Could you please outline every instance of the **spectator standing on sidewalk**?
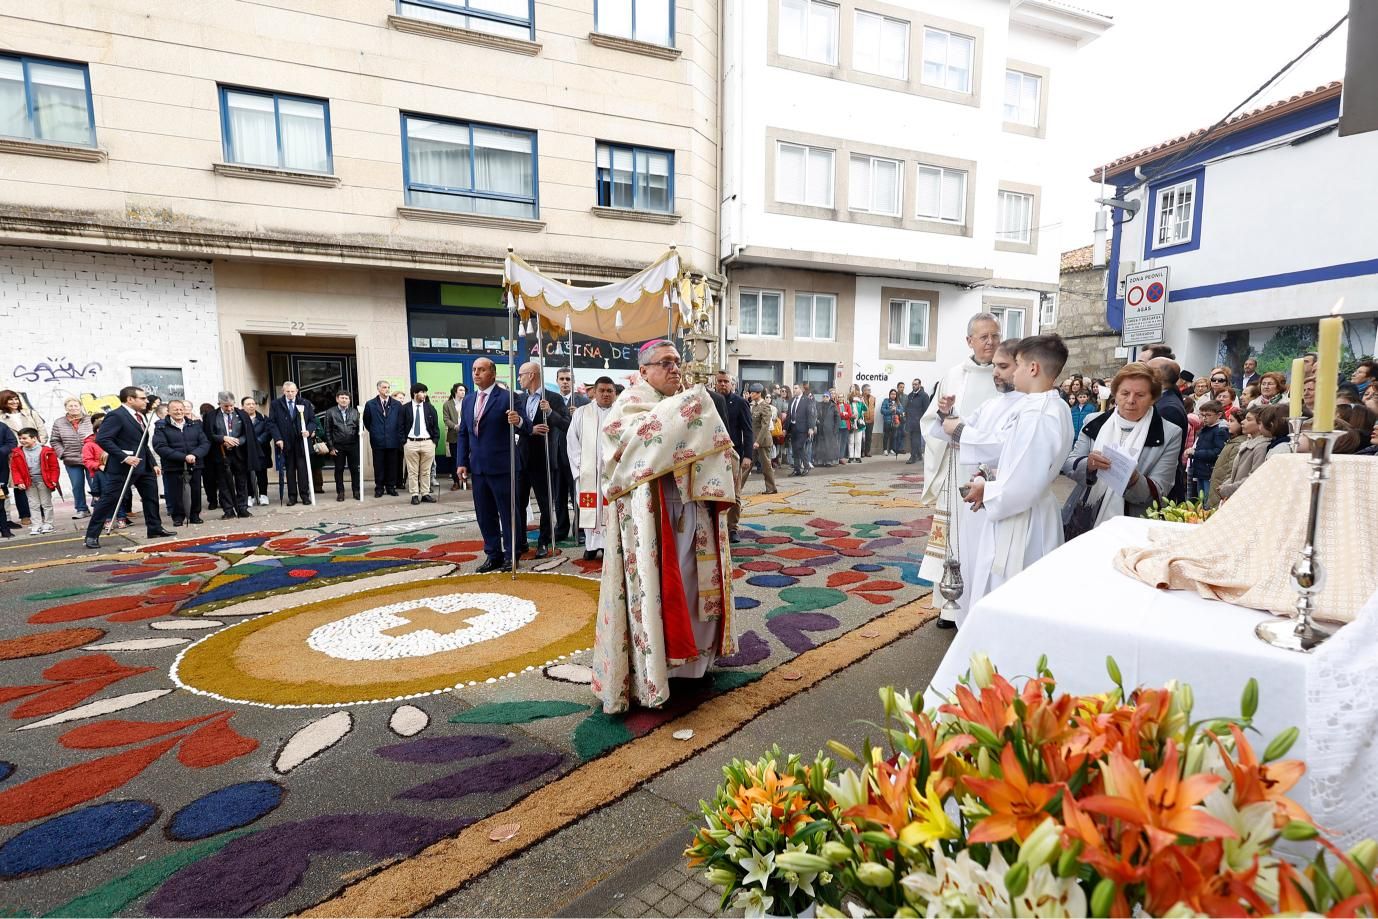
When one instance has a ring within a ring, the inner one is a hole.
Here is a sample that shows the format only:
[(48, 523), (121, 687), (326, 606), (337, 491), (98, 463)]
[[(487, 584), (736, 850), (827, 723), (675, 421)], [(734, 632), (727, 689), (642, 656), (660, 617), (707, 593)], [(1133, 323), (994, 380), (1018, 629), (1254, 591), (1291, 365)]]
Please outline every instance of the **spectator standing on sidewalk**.
[(90, 418), (85, 414), (79, 399), (71, 398), (64, 401), (65, 415), (53, 423), (48, 442), (55, 450), (62, 465), (66, 469), (75, 511), (72, 519), (89, 518), (90, 512), (86, 496), (88, 481), (82, 461), (82, 450), (84, 442), (92, 433)]
[(905, 414), (910, 456), (906, 464), (916, 464), (922, 461), (924, 449), (924, 442), (921, 425), (923, 416), (929, 406), (931, 395), (924, 389), (921, 379), (915, 379), (905, 407)]
[(873, 446), (873, 439), (876, 417), (877, 401), (871, 390), (871, 386), (867, 384), (862, 386), (862, 400), (866, 406), (866, 411), (864, 419), (864, 434), (862, 456), (867, 459), (872, 456)]
[[(165, 498), (170, 516), (175, 526), (201, 523), (201, 479), (211, 448), (202, 423), (189, 411), (190, 405), (182, 400), (174, 399), (167, 404), (168, 416), (154, 423), (152, 438), (154, 452), (160, 457), (164, 471)], [(189, 499), (189, 505), (184, 506), (184, 499)]]
[(10, 459), (13, 452), (19, 448), (17, 438), (7, 425), (0, 425), (0, 538), (11, 538), (10, 521), (5, 505), (9, 499), (11, 491), (10, 472)]
[[(16, 442), (20, 431), (26, 427), (31, 427), (41, 432), (46, 430), (43, 420), (37, 412), (23, 407), (21, 398), (14, 390), (0, 390), (0, 418), (15, 436)], [(12, 489), (10, 495), (11, 509), (21, 525), (30, 525), (31, 521), (28, 497), (24, 491)]]
[(345, 501), (344, 482), (344, 471), (348, 468), (352, 494), (355, 500), (360, 500), (360, 436), (361, 422), (359, 410), (351, 405), (351, 396), (342, 390), (336, 397), (336, 405), (325, 412), (323, 419), (325, 441), (334, 460), (337, 502)]
[[(97, 444), (96, 435), (105, 417), (105, 413), (96, 412), (91, 417), (92, 434), (83, 442), (82, 455), (83, 465), (92, 483), (92, 491), (91, 496), (93, 503), (98, 501), (108, 486), (106, 467), (107, 453)], [(129, 527), (128, 513), (132, 498), (126, 494), (125, 502), (116, 515), (115, 528), (121, 529)]]
[(766, 400), (763, 385), (758, 383), (750, 387), (750, 408), (755, 464), (760, 469), (765, 481), (765, 494), (772, 494), (777, 492), (771, 453), (773, 446), (773, 429), (776, 416), (775, 410), (771, 402)]
[(60, 492), (60, 465), (57, 453), (53, 448), (41, 442), (41, 431), (27, 426), (18, 433), (19, 448), (10, 454), (10, 478), (15, 491), (25, 491), (30, 499), (30, 506), (37, 505), (38, 521), (31, 526), (30, 535), (54, 532), (52, 494), (53, 490)]
[(267, 471), (272, 464), (272, 428), (267, 416), (259, 411), (256, 399), (252, 396), (246, 396), (241, 401), (241, 409), (249, 421), (252, 428), (252, 438), (257, 445), (258, 451), (251, 468), (246, 471), (246, 477), (253, 476), (256, 481), (259, 505), (265, 506), (269, 505)]

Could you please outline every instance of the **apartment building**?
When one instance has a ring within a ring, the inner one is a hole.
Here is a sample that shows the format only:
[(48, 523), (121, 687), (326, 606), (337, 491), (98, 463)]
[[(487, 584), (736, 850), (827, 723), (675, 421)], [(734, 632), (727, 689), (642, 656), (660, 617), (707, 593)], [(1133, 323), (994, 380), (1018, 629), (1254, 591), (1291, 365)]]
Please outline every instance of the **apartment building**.
[[(578, 283), (604, 283), (633, 273), (675, 244), (687, 265), (712, 274), (717, 266), (719, 12), (716, 0), (247, 0), (149, 5), (128, 0), (86, 0), (82, 3), (0, 4), (0, 319), (6, 331), (0, 388), (15, 388), (51, 419), (72, 393), (98, 404), (130, 381), (201, 403), (223, 388), (263, 396), (291, 378), (320, 406), (342, 387), (368, 397), (376, 380), (425, 381), (433, 392), (470, 379), (469, 368), (480, 355), (505, 362), (506, 318), (500, 303), (501, 265), (509, 247), (549, 274)], [(591, 340), (575, 350), (581, 378), (635, 365), (632, 352)]]
[(882, 392), (899, 381), (932, 380), (963, 356), (967, 319), (984, 308), (997, 314), (1008, 337), (1029, 334), (1052, 308), (1059, 281), (1059, 251), (1040, 237), (1044, 214), (1057, 212), (1048, 198), (1059, 118), (1059, 65), (1111, 26), (1108, 17), (1049, 0), (725, 0), (721, 260), (730, 282), (725, 329), (731, 363), (745, 382), (808, 382), (815, 391), (865, 381)]

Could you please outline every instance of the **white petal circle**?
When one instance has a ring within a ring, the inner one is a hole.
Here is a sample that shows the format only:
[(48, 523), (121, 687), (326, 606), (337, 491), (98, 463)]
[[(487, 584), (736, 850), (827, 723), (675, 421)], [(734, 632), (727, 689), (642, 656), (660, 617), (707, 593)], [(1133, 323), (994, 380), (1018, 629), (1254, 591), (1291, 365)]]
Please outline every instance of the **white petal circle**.
[(339, 742), (353, 729), (353, 719), (348, 711), (338, 711), (313, 722), (300, 729), (283, 745), (274, 762), (274, 769), (280, 773), (287, 773)]
[(412, 705), (401, 705), (393, 712), (389, 720), (389, 728), (395, 733), (403, 737), (409, 737), (419, 733), (429, 725), (429, 716), (424, 710)]

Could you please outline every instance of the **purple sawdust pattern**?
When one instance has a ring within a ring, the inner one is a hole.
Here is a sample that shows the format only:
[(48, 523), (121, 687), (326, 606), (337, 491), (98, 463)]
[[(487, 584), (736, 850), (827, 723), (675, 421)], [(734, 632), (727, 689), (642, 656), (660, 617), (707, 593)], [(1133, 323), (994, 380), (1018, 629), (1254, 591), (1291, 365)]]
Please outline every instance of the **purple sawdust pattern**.
[(825, 631), (837, 628), (840, 624), (837, 619), (829, 615), (821, 613), (788, 613), (768, 620), (767, 625), (770, 631), (795, 653), (802, 653), (815, 647), (815, 643), (803, 633)]
[(441, 778), (419, 785), (395, 795), (393, 799), (405, 799), (427, 801), (458, 798), (477, 793), (498, 793), (525, 783), (560, 765), (564, 757), (556, 752), (521, 755), (471, 766)]
[(374, 752), (379, 756), (390, 761), (406, 763), (446, 763), (489, 754), (510, 747), (511, 741), (503, 737), (487, 735), (461, 735), (446, 737), (436, 737), (381, 747)]
[(150, 900), (145, 909), (151, 916), (243, 916), (259, 910), (292, 891), (303, 879), (315, 854), (361, 852), (375, 859), (413, 855), (430, 844), (474, 822), (474, 818), (435, 820), (390, 813), (325, 815), (276, 826), (231, 842), (215, 855), (191, 865), (170, 878)]
[(757, 634), (754, 630), (749, 630), (740, 636), (737, 653), (730, 656), (719, 657), (716, 662), (716, 666), (727, 668), (749, 666), (761, 662), (770, 656), (770, 648), (768, 642)]

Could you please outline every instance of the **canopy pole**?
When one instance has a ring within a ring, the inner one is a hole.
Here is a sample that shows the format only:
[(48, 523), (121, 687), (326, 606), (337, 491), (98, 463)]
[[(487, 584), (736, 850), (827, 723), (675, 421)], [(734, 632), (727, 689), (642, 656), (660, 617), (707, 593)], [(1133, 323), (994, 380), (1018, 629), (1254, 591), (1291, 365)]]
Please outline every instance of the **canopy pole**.
[[(553, 482), (551, 469), (552, 453), (550, 447), (551, 433), (549, 427), (549, 412), (542, 410), (540, 415), (543, 424), (547, 425), (547, 431), (543, 438), (543, 449), (545, 461), (545, 475), (547, 486), (547, 501), (538, 530), (538, 548), (546, 522), (550, 524), (551, 545), (547, 547), (553, 556), (555, 539), (554, 502)], [(536, 335), (540, 390), (540, 401), (545, 402), (544, 355), (540, 319), (540, 315), (534, 317)]]
[[(511, 568), (511, 580), (517, 580), (518, 560), (516, 551), (517, 537), (516, 493), (517, 489), (516, 470), (516, 428), (504, 418), (509, 434), (509, 556)], [(506, 291), (508, 322), (509, 410), (515, 409), (516, 375), (515, 377), (516, 357), (515, 299), (509, 287)]]

